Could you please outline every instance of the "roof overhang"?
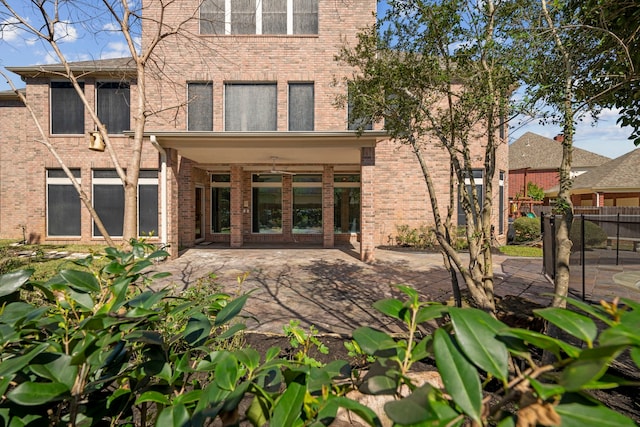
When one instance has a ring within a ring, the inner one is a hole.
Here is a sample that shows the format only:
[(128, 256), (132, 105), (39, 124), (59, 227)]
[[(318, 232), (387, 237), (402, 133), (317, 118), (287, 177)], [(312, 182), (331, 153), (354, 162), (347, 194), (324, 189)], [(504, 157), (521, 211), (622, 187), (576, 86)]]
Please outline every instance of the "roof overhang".
[(201, 165), (258, 164), (284, 164), (288, 165), (305, 164), (360, 164), (362, 147), (375, 147), (377, 142), (388, 138), (387, 133), (382, 131), (365, 131), (359, 135), (353, 131), (317, 132), (205, 132), (146, 131), (145, 136), (153, 135), (160, 146), (166, 149), (174, 149), (182, 156), (197, 162)]

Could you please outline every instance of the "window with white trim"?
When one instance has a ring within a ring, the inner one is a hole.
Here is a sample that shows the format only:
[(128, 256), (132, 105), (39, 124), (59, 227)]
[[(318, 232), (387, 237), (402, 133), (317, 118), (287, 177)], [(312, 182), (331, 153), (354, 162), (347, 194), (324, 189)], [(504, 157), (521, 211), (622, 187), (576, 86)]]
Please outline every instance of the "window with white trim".
[(499, 221), (498, 234), (504, 234), (504, 224), (505, 208), (506, 210), (505, 203), (505, 172), (500, 170), (499, 175)]
[[(481, 169), (475, 169), (472, 171), (473, 177), (473, 182), (475, 186), (478, 198), (478, 204), (482, 210), (484, 192), (483, 194), (483, 179), (484, 171)], [(464, 210), (460, 199), (466, 195), (459, 195), (458, 202), (458, 225), (466, 225), (466, 219)], [(465, 184), (467, 191), (467, 193), (471, 194), (471, 178), (465, 178)], [(476, 214), (474, 206), (472, 202), (471, 206), (473, 213)]]
[(109, 134), (122, 134), (123, 131), (130, 130), (130, 86), (128, 82), (99, 82), (96, 84), (97, 112), (98, 116), (101, 121), (106, 127)]
[(334, 174), (334, 231), (336, 234), (347, 233), (355, 233), (360, 231), (360, 174)]
[(229, 83), (225, 85), (225, 131), (273, 131), (277, 130), (277, 87), (275, 83)]
[(200, 7), (200, 33), (220, 35), (243, 34), (269, 35), (273, 34), (294, 35), (300, 34), (311, 35), (318, 34), (318, 0), (204, 0)]
[[(111, 237), (119, 237), (123, 235), (124, 208), (124, 187), (115, 170), (93, 170), (92, 188), (93, 192), (92, 198), (94, 207), (105, 227)], [(158, 170), (140, 170), (138, 186), (138, 229), (139, 235), (158, 235)], [(93, 237), (102, 236), (94, 222), (93, 229)]]
[[(81, 203), (80, 198), (70, 179), (62, 169), (47, 169), (47, 236), (60, 236), (77, 237), (81, 236)], [(80, 169), (71, 169), (71, 173), (80, 184), (81, 181)]]
[(319, 234), (323, 232), (322, 211), (322, 175), (318, 174), (299, 174), (293, 176), (293, 222), (293, 233), (304, 234)]
[[(84, 134), (85, 130), (84, 105), (80, 97), (70, 81), (52, 81), (50, 84), (50, 114), (51, 122), (50, 126), (52, 134)], [(84, 90), (84, 83), (79, 82), (80, 87)]]
[(211, 232), (213, 233), (230, 234), (230, 221), (231, 217), (230, 212), (231, 211), (230, 206), (231, 202), (230, 193), (230, 174), (211, 174)]
[(253, 174), (252, 179), (252, 232), (263, 234), (282, 234), (282, 176), (269, 174)]

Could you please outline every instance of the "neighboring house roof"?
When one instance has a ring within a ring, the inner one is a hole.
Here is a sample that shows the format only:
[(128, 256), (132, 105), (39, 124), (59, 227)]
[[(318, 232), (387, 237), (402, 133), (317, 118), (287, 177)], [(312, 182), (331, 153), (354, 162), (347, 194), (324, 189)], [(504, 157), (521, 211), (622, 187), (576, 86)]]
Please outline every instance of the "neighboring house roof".
[(583, 192), (586, 190), (603, 192), (607, 191), (610, 192), (621, 191), (640, 192), (640, 149), (636, 149), (628, 153), (610, 161), (575, 178), (573, 182), (572, 190), (576, 192)]
[[(8, 90), (4, 91), (0, 91), (0, 100), (20, 100), (20, 97), (12, 90)], [(26, 94), (26, 90), (23, 88), (17, 90), (23, 94)]]
[[(118, 58), (73, 62), (69, 62), (70, 69), (79, 77), (83, 74), (102, 75), (116, 75), (118, 76), (135, 74), (136, 69), (134, 61), (130, 56), (123, 58)], [(53, 76), (58, 76), (67, 72), (62, 64), (46, 64), (41, 65), (6, 67), (7, 70), (24, 77)]]
[[(527, 132), (509, 146), (509, 170), (515, 170), (527, 168), (531, 170), (547, 170), (549, 169), (558, 170), (561, 164), (562, 158), (562, 144), (558, 141), (531, 132)], [(612, 159), (589, 151), (573, 147), (572, 169), (577, 169), (592, 168), (603, 164)]]

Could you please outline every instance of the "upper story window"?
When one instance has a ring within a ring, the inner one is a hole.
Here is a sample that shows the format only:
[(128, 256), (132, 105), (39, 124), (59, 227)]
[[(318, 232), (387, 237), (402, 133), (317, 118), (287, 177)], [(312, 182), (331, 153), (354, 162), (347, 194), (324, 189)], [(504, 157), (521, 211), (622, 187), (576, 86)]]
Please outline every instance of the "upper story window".
[(97, 113), (99, 118), (106, 127), (109, 134), (120, 134), (130, 129), (130, 85), (126, 82), (98, 82), (96, 86), (97, 100)]
[(371, 120), (363, 117), (358, 117), (355, 112), (357, 111), (355, 108), (356, 99), (355, 89), (349, 84), (348, 93), (348, 117), (347, 130), (373, 130), (373, 125)]
[(258, 84), (254, 83), (244, 84), (237, 84), (225, 84), (225, 131), (273, 131), (277, 130), (277, 88), (275, 83)]
[(310, 131), (314, 130), (314, 83), (289, 83), (289, 131)]
[[(53, 81), (50, 85), (51, 134), (84, 134), (85, 130), (84, 117), (84, 104), (70, 81), (59, 82)], [(84, 91), (84, 83), (80, 82), (80, 86)]]
[(290, 35), (299, 34), (318, 34), (318, 0), (203, 0), (200, 9), (200, 34), (215, 34), (219, 35), (240, 34), (286, 34)]
[(189, 131), (213, 131), (213, 103), (212, 82), (195, 82), (193, 83), (188, 83), (187, 98), (188, 96), (187, 112), (188, 110), (187, 125)]

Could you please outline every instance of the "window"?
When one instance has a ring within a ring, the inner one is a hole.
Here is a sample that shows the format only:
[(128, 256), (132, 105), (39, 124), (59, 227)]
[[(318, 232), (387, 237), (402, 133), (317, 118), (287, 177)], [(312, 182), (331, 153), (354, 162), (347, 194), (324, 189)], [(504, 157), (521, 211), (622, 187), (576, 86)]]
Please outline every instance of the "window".
[(225, 84), (225, 131), (273, 131), (277, 130), (277, 111), (276, 84)]
[(275, 34), (318, 34), (318, 0), (203, 0), (200, 9), (200, 34), (215, 34), (219, 35), (230, 34), (262, 34), (266, 35)]
[(262, 0), (262, 34), (287, 34), (287, 0)]
[(350, 85), (348, 89), (348, 123), (347, 130), (372, 130), (373, 128), (372, 121), (364, 117), (360, 117), (356, 116), (357, 109), (356, 106), (357, 99), (355, 89)]
[(310, 131), (314, 130), (314, 83), (289, 83), (289, 131)]
[(262, 175), (254, 174), (252, 180), (252, 204), (253, 208), (252, 217), (252, 229), (253, 233), (275, 234), (282, 233), (282, 175)]
[[(483, 170), (477, 169), (472, 171), (477, 194), (480, 207), (482, 210), (483, 198)], [(458, 225), (466, 225), (466, 220), (465, 213), (462, 207), (462, 203), (461, 202), (463, 195), (459, 195), (458, 212)], [(467, 178), (465, 180), (465, 185), (470, 195), (471, 189), (471, 179)], [(474, 209), (472, 204), (472, 210), (474, 214), (477, 214)]]
[(230, 233), (230, 205), (231, 201), (230, 196), (230, 174), (213, 174), (211, 177), (211, 223), (211, 233)]
[(310, 234), (317, 234), (322, 233), (323, 228), (322, 217), (322, 175), (306, 175), (293, 175), (293, 233)]
[[(93, 170), (93, 205), (108, 233), (113, 237), (123, 236), (124, 207), (124, 188), (115, 170)], [(158, 175), (156, 170), (141, 170), (138, 185), (138, 227), (140, 236), (152, 233), (158, 235)], [(97, 227), (94, 223), (93, 236), (101, 236)]]
[(97, 113), (99, 118), (106, 127), (109, 134), (120, 134), (124, 131), (130, 129), (130, 88), (129, 83), (121, 82), (99, 82), (97, 85)]
[[(51, 169), (47, 171), (47, 236), (81, 236), (81, 203), (79, 195), (64, 171), (61, 169)], [(80, 169), (71, 169), (72, 174), (80, 183)]]
[[(84, 106), (82, 101), (71, 82), (51, 82), (51, 134), (84, 134), (85, 130), (84, 115)], [(81, 88), (84, 89), (84, 84), (80, 83)]]
[(499, 175), (499, 207), (498, 205), (499, 213), (499, 230), (498, 234), (504, 234), (504, 225), (505, 203), (504, 191), (505, 185), (505, 172), (500, 170)]
[(354, 233), (360, 231), (360, 174), (336, 174), (334, 177), (334, 233)]
[(293, 34), (318, 34), (318, 0), (293, 0)]
[(188, 131), (213, 131), (213, 95), (211, 82), (198, 82), (196, 83), (188, 83), (188, 102), (187, 106), (188, 114)]

